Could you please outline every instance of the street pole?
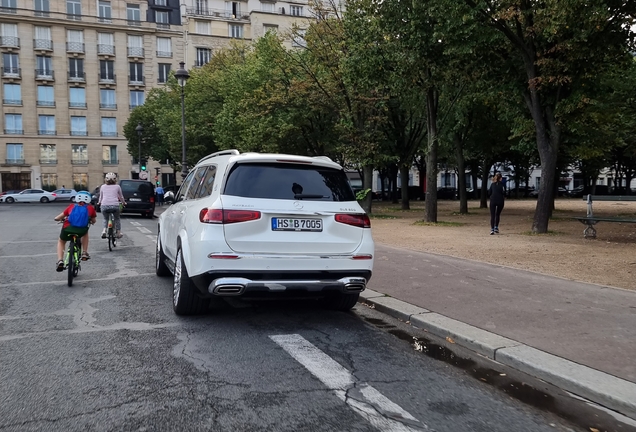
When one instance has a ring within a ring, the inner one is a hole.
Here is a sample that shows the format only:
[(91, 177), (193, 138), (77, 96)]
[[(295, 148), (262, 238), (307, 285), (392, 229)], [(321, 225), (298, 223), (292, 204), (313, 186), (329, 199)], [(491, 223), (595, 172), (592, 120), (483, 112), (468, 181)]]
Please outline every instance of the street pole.
[(185, 95), (184, 88), (187, 80), (190, 76), (185, 67), (185, 62), (180, 62), (180, 67), (175, 73), (175, 77), (178, 81), (178, 83), (181, 88), (181, 110), (182, 132), (182, 181), (186, 179), (187, 173), (186, 145), (185, 111)]
[(185, 116), (185, 105), (184, 90), (184, 86), (181, 86), (181, 100), (182, 134), (182, 171), (181, 176), (183, 181), (187, 175), (186, 149), (186, 139)]
[(140, 122), (138, 125), (135, 129), (137, 133), (138, 137), (138, 178), (141, 179), (141, 139), (144, 129)]

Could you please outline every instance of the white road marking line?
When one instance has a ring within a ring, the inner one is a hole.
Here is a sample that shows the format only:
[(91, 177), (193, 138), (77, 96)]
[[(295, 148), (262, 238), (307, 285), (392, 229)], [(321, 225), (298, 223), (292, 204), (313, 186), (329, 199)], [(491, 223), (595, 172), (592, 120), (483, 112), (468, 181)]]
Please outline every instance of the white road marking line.
[(153, 235), (147, 235), (146, 237), (150, 239), (150, 240), (154, 242), (156, 241), (156, 237)]
[(141, 223), (134, 221), (130, 221), (131, 224), (135, 226), (141, 226)]
[(144, 227), (137, 227), (137, 229), (141, 232), (145, 234), (149, 234), (153, 232), (152, 231)]
[(374, 388), (364, 383), (357, 383), (354, 376), (345, 368), (298, 334), (268, 336), (309, 371), (357, 413), (363, 417), (376, 428), (383, 432), (411, 432), (429, 428), (417, 420), (409, 413), (387, 398)]

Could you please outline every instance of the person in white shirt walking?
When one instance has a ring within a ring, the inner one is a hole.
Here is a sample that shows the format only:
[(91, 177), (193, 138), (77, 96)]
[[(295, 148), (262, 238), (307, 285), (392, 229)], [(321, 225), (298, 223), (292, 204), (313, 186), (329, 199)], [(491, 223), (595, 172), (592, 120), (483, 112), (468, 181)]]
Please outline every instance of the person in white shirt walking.
[(105, 175), (106, 184), (102, 185), (100, 189), (98, 204), (100, 206), (103, 217), (103, 224), (102, 239), (107, 237), (108, 216), (111, 212), (114, 216), (116, 231), (116, 238), (122, 238), (120, 215), (120, 204), (125, 206), (126, 204), (121, 188), (116, 182), (116, 174), (111, 172)]

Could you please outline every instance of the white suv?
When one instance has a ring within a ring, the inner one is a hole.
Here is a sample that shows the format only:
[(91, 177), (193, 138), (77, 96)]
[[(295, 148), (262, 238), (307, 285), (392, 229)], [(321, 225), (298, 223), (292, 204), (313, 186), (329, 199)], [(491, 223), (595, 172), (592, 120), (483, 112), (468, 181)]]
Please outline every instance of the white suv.
[(198, 314), (205, 311), (213, 297), (313, 296), (323, 298), (329, 308), (348, 310), (354, 306), (372, 274), (374, 248), (369, 219), (356, 200), (343, 169), (327, 157), (310, 157), (280, 154), (240, 153), (236, 150), (227, 150), (212, 154), (200, 160), (187, 176), (176, 195), (173, 203), (159, 218), (156, 254), (156, 272), (158, 276), (174, 275), (173, 306), (178, 315)]

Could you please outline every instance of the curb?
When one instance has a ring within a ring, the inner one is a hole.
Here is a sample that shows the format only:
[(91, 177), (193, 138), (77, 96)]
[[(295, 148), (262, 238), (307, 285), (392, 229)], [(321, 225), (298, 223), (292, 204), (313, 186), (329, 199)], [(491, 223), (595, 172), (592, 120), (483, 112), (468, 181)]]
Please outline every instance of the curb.
[(410, 304), (375, 291), (367, 289), (360, 294), (359, 302), (372, 305), (378, 311), (402, 320), (419, 329), (423, 329), (432, 334), (443, 339), (451, 338), (454, 343), (478, 354), (530, 375), (631, 418), (636, 420), (636, 383), (634, 383), (534, 348), (519, 342)]

